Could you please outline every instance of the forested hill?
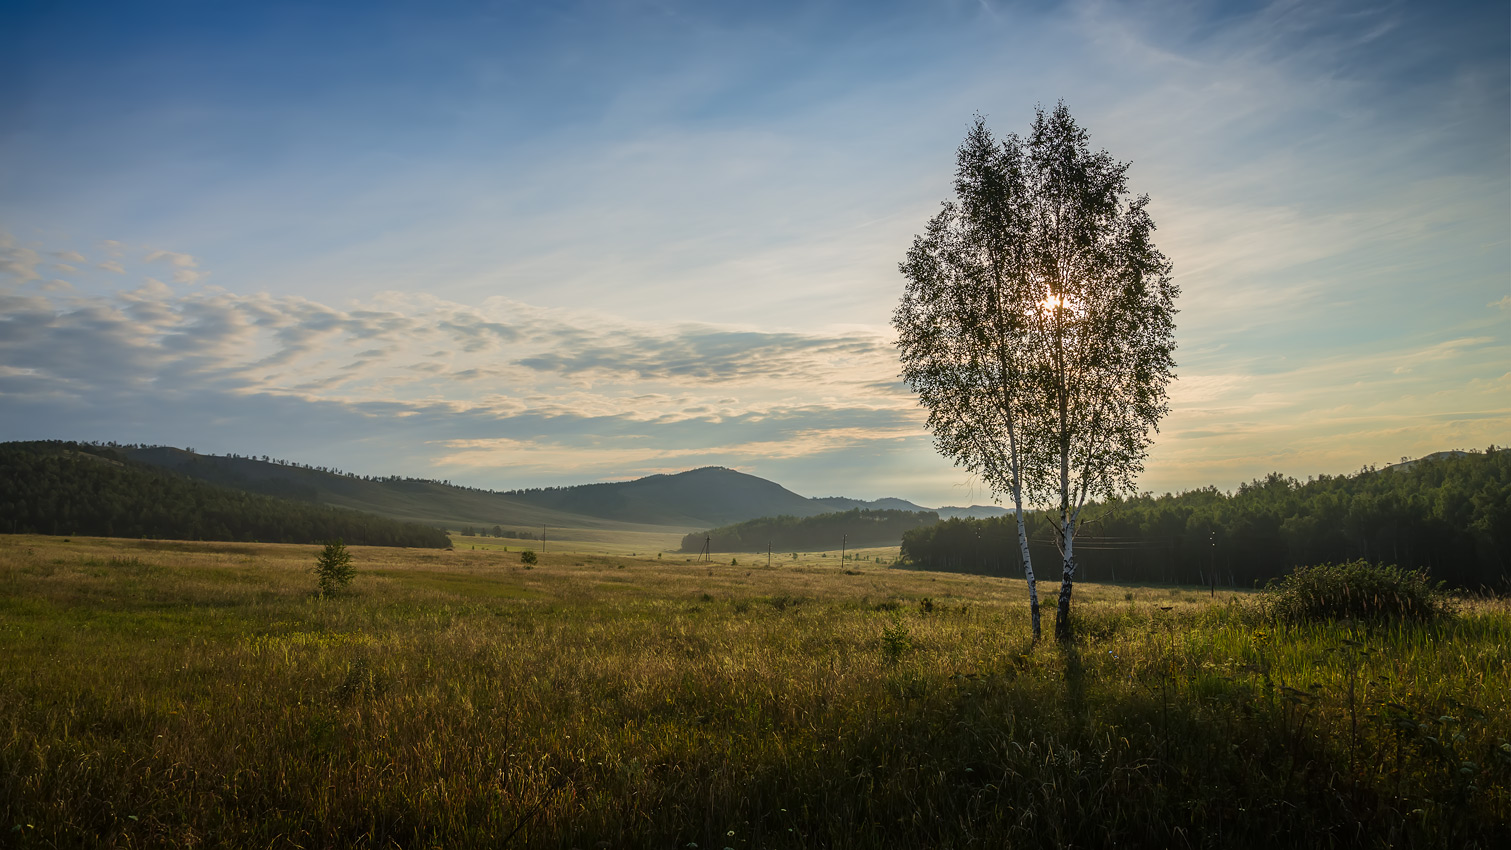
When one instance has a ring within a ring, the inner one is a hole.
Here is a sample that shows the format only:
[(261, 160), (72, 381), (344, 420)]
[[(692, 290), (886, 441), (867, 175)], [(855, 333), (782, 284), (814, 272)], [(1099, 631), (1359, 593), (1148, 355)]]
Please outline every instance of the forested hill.
[[(774, 482), (724, 467), (706, 467), (673, 474), (654, 475), (629, 481), (516, 491), (511, 491), (507, 496), (545, 507), (587, 515), (631, 521), (704, 526), (775, 517), (811, 517), (852, 510), (875, 511), (884, 510), (916, 512), (930, 510), (900, 499), (886, 498), (870, 501), (841, 497), (810, 498), (799, 495)], [(968, 508), (941, 508), (937, 513), (948, 516), (991, 516), (1006, 512), (996, 506), (972, 506)]]
[[(1284, 574), (1295, 566), (1362, 559), (1424, 569), (1453, 586), (1511, 591), (1511, 452), (1493, 447), (1483, 452), (1442, 453), (1405, 464), (1343, 476), (1324, 476), (1304, 482), (1274, 474), (1227, 494), (1211, 488), (1158, 497), (1143, 497), (1090, 506), (1075, 550), (1083, 579), (1208, 584), (1215, 574), (1218, 583), (1249, 586)], [(949, 521), (910, 532), (903, 538), (903, 557), (924, 568), (1021, 576), (1014, 522), (1006, 518), (980, 521)], [(1031, 523), (1031, 554), (1040, 575), (1059, 575), (1059, 561), (1049, 517), (1035, 517)]]
[(619, 520), (700, 527), (780, 514), (813, 515), (829, 509), (774, 482), (726, 468), (707, 467), (678, 473), (654, 475), (629, 481), (512, 491), (506, 494), (511, 498), (561, 511)]
[(873, 510), (895, 510), (917, 512), (934, 512), (942, 519), (959, 518), (987, 518), (1001, 516), (1009, 512), (1001, 506), (972, 505), (968, 507), (947, 506), (938, 508), (927, 508), (899, 498), (883, 498), (869, 501), (840, 497), (817, 497), (809, 500), (821, 505), (824, 512), (839, 512), (852, 509)]
[(935, 524), (939, 514), (929, 511), (877, 510), (856, 509), (808, 517), (781, 516), (758, 519), (687, 535), (682, 541), (682, 552), (700, 552), (707, 542), (713, 553), (765, 551), (770, 548), (780, 551), (807, 551), (840, 549), (843, 542), (852, 548), (870, 546), (895, 546), (906, 531)]
[(628, 527), (616, 521), (552, 510), (512, 496), (487, 490), (455, 486), (449, 482), (408, 477), (359, 475), (331, 468), (262, 457), (199, 454), (191, 450), (157, 446), (128, 446), (119, 448), (130, 459), (171, 470), (191, 478), (250, 492), (322, 503), (401, 520), (456, 528), (469, 524), (488, 526), (500, 524), (517, 532), (542, 526), (616, 529)]
[[(806, 498), (774, 482), (726, 468), (708, 467), (672, 474), (660, 474), (627, 481), (505, 491), (454, 486), (449, 482), (394, 476), (359, 475), (330, 468), (261, 457), (198, 454), (192, 450), (158, 446), (113, 446), (130, 459), (173, 470), (189, 477), (250, 492), (328, 504), (404, 520), (447, 525), (451, 528), (498, 525), (517, 534), (538, 532), (542, 526), (641, 531), (647, 526), (684, 531), (779, 515), (809, 516), (851, 509), (898, 508), (924, 510), (897, 498), (870, 502), (842, 497)], [(990, 515), (1003, 512), (1000, 507), (940, 508), (940, 515)]]
[(176, 539), (310, 543), (339, 538), (351, 544), (441, 548), (451, 545), (446, 534), (439, 529), (316, 504), (295, 502), (218, 486), (130, 460), (120, 451), (106, 447), (53, 441), (0, 443), (0, 532)]
[(708, 468), (668, 475), (655, 475), (629, 481), (499, 492), (455, 486), (448, 482), (393, 476), (366, 476), (263, 457), (205, 455), (172, 447), (136, 446), (121, 449), (129, 458), (180, 472), (186, 476), (247, 491), (325, 503), (400, 519), (461, 525), (501, 526), (520, 532), (548, 526), (614, 529), (655, 526), (688, 530), (769, 515), (796, 513), (805, 516), (832, 510), (769, 481), (727, 469)]

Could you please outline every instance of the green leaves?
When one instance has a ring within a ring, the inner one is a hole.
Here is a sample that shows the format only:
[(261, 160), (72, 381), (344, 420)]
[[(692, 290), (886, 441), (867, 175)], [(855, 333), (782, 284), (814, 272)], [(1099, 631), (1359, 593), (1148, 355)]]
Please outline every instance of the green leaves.
[(881, 642), (883, 656), (888, 664), (895, 665), (913, 648), (913, 639), (906, 625), (900, 615), (894, 615), (892, 625), (884, 627)]
[(954, 200), (946, 203), (915, 240), (899, 270), (909, 280), (893, 319), (904, 379), (918, 394), (939, 452), (986, 482), (995, 494), (1012, 495), (1019, 519), (1019, 547), (1036, 612), (1037, 591), (1022, 514), (1022, 501), (1058, 504), (1062, 578), (1059, 625), (1068, 629), (1070, 588), (1075, 571), (1073, 547), (1079, 512), (1091, 498), (1132, 492), (1158, 420), (1168, 411), (1166, 388), (1173, 376), (1175, 288), (1168, 259), (1153, 246), (1147, 196), (1131, 197), (1125, 184), (1128, 165), (1089, 148), (1089, 136), (1061, 102), (1051, 113), (1038, 108), (1029, 136), (995, 139), (979, 115), (958, 151)]

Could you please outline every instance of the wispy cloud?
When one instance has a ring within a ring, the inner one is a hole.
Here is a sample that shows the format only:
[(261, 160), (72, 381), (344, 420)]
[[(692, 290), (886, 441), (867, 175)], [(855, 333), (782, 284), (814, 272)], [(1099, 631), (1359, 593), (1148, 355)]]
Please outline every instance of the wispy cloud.
[(161, 250), (155, 250), (147, 254), (144, 259), (146, 263), (166, 263), (173, 267), (173, 282), (191, 284), (198, 283), (203, 277), (203, 273), (198, 270), (198, 262), (195, 257), (185, 253), (178, 253)]
[(663, 468), (668, 463), (747, 465), (818, 457), (863, 446), (881, 447), (918, 434), (919, 422), (911, 400), (889, 376), (895, 369), (888, 341), (872, 334), (810, 335), (697, 325), (660, 327), (589, 313), (546, 310), (496, 298), (477, 308), (426, 296), (392, 293), (341, 308), (294, 296), (245, 295), (175, 286), (149, 277), (140, 287), (103, 296), (10, 292), (0, 295), (0, 358), (10, 369), (0, 380), (7, 430), (14, 434), (24, 415), (31, 431), (80, 425), (79, 411), (88, 410), (96, 430), (134, 422), (221, 423), (230, 410), (273, 425), (291, 404), (353, 420), (342, 426), (375, 439), (407, 439), (406, 457), (473, 474), (614, 476)]
[(8, 275), (20, 281), (34, 280), (39, 276), (36, 269), (43, 260), (36, 250), (25, 246), (18, 246), (10, 235), (0, 231), (0, 274)]
[(207, 443), (207, 429), (227, 449), (337, 458), (343, 466), (484, 476), (511, 487), (722, 461), (823, 491), (940, 500), (962, 477), (934, 455), (893, 359), (887, 320), (902, 287), (895, 263), (949, 190), (953, 149), (977, 109), (1001, 132), (1023, 131), (1035, 105), (1063, 97), (1099, 145), (1130, 161), (1133, 191), (1146, 192), (1180, 285), (1179, 380), (1143, 486), (1227, 486), (1268, 471), (1335, 472), (1413, 452), (1504, 441), (1507, 345), (1511, 84), (1504, 3), (1220, 2), (1079, 0), (1066, 4), (694, 4), (570, 6), (487, 18), (428, 11), (342, 21), (343, 38), (284, 24), (279, 6), (256, 7), (252, 26), (226, 39), (211, 14), (190, 39), (167, 11), (102, 11), (85, 22), (38, 5), (18, 50), (21, 131), (0, 138), (7, 174), (0, 233), (0, 424), (14, 434)]

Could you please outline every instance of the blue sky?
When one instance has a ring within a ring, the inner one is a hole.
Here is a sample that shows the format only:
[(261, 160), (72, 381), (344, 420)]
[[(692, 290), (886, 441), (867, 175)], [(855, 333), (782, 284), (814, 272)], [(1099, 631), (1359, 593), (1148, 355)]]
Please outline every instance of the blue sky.
[(917, 406), (897, 378), (888, 320), (903, 286), (895, 265), (950, 189), (954, 150), (977, 111), (1001, 134), (1026, 129), (1035, 104), (1065, 100), (1097, 145), (1132, 163), (1131, 187), (1147, 195), (1182, 292), (1173, 403), (1139, 486), (1156, 491), (1237, 483), (1268, 472), (1339, 473), (1440, 449), (1505, 444), (1511, 433), (1511, 15), (1505, 3), (601, 3), (549, 4), (7, 3), (0, 49), (0, 436), (164, 443), (505, 487), (616, 479), (718, 463), (771, 478), (807, 495), (899, 496), (932, 505), (987, 501), (990, 494), (934, 454)]

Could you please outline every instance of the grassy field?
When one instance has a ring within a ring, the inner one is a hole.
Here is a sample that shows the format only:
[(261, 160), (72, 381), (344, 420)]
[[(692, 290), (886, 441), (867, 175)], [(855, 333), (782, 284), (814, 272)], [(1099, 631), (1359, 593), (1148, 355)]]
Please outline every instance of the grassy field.
[(733, 559), (742, 564), (767, 564), (789, 566), (835, 566), (843, 554), (845, 560), (863, 561), (873, 565), (891, 564), (899, 558), (899, 547), (867, 547), (841, 551), (823, 552), (762, 551), (758, 552), (717, 552), (700, 560), (698, 554), (679, 551), (684, 534), (659, 532), (623, 532), (576, 528), (550, 529), (545, 546), (538, 540), (459, 535), (451, 535), (456, 548), (467, 551), (519, 552), (526, 549), (564, 554), (624, 556), (692, 563), (704, 560), (728, 564)]
[(1511, 838), (1511, 610), (1502, 602), (1467, 602), (1458, 620), (1438, 628), (1277, 627), (1255, 613), (1254, 595), (1179, 588), (1084, 585), (1077, 589), (1082, 639), (1072, 645), (1029, 642), (1022, 582), (885, 568), (887, 550), (863, 550), (868, 562), (819, 557), (694, 564), (679, 556), (549, 553), (532, 569), (519, 563), (517, 541), (460, 542), (455, 552), (353, 548), (358, 577), (344, 597), (317, 599), (311, 570), (318, 547), (0, 536), (0, 847), (853, 847), (1224, 846), (1492, 847)]
[[(679, 546), (683, 532), (624, 531), (566, 527), (553, 527), (548, 529), (544, 548), (546, 552), (627, 556), (647, 556), (653, 559), (657, 552), (671, 553)], [(454, 544), (458, 549), (469, 551), (519, 552), (523, 549), (542, 551), (542, 545), (539, 540), (452, 535)], [(539, 534), (541, 530), (538, 526), (530, 533)]]

